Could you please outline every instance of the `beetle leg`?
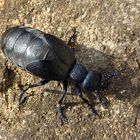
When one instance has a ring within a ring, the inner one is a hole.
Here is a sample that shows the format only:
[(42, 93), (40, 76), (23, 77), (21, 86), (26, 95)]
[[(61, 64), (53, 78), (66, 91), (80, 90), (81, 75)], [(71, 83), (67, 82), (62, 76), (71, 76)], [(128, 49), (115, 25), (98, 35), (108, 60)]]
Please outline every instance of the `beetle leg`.
[(94, 109), (93, 107), (85, 97), (84, 99), (80, 86), (77, 84), (76, 86), (77, 92), (79, 96), (83, 101), (83, 102), (87, 104), (89, 108), (92, 112), (93, 115), (95, 116), (99, 116), (96, 110), (95, 111), (95, 107)]
[(99, 101), (104, 108), (107, 108), (107, 105), (105, 100), (102, 96), (99, 90), (96, 90), (95, 93)]
[(65, 122), (66, 116), (64, 114), (64, 108), (62, 107), (62, 103), (66, 94), (67, 94), (67, 83), (65, 80), (63, 83), (63, 93), (61, 97), (58, 102), (59, 107), (58, 108), (58, 112), (59, 110), (61, 123), (63, 126), (64, 120)]
[(44, 79), (46, 80), (41, 80), (37, 82), (32, 84), (31, 82), (28, 87), (23, 90), (19, 95), (19, 108), (22, 108), (20, 107), (24, 104), (25, 100), (25, 96), (23, 99), (23, 97), (27, 90), (31, 88), (40, 86), (44, 85), (50, 81), (48, 80)]
[(75, 28), (74, 27), (73, 32), (72, 37), (71, 35), (68, 41), (68, 43), (67, 43), (73, 53), (75, 53), (75, 49), (77, 45), (77, 32)]

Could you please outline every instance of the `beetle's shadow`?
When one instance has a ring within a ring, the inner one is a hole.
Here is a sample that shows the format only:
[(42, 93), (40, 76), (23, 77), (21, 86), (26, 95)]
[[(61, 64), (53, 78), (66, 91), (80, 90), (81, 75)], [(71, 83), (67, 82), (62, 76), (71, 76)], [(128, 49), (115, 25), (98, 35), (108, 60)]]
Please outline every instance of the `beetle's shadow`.
[[(124, 69), (118, 76), (113, 78), (110, 83), (110, 84), (102, 93), (103, 97), (106, 97), (110, 95), (119, 100), (126, 102), (131, 102), (135, 101), (135, 99), (139, 97), (139, 93), (140, 87), (137, 87), (132, 84), (132, 80), (136, 74), (136, 71), (132, 70), (127, 63), (128, 62), (121, 62), (121, 66), (119, 69)], [(104, 74), (108, 74), (108, 73), (113, 71), (118, 70), (118, 69), (115, 65), (115, 61), (116, 61), (114, 57), (106, 54), (97, 50), (93, 48), (88, 48), (84, 46), (80, 45), (78, 45), (78, 46), (76, 49), (75, 55), (78, 62), (84, 65), (90, 70), (96, 70)], [(95, 103), (95, 100), (96, 98), (94, 94), (87, 94), (87, 96), (92, 103)], [(62, 93), (61, 91), (59, 92), (56, 90), (52, 90), (53, 93), (57, 93), (61, 94)], [(69, 105), (72, 106), (78, 105), (77, 104), (77, 103), (75, 104), (70, 103)], [(45, 89), (50, 92), (49, 89)], [(73, 95), (75, 94), (73, 93), (71, 94)], [(70, 94), (72, 93), (68, 93)], [(66, 104), (68, 105), (68, 103)], [(109, 102), (108, 103), (109, 105)]]
[[(122, 61), (118, 61), (118, 62), (120, 66), (119, 69), (116, 65), (116, 63), (117, 59), (114, 57), (101, 52), (93, 48), (88, 48), (84, 46), (79, 45), (78, 48), (77, 54), (76, 56), (80, 63), (86, 63), (84, 64), (88, 67), (87, 68), (95, 70), (94, 69), (94, 68), (98, 71), (104, 74), (107, 74), (112, 71), (121, 69), (122, 70), (118, 76), (113, 78), (114, 79), (110, 80), (110, 84), (102, 93), (103, 96), (106, 97), (110, 95), (119, 100), (126, 102), (131, 102), (133, 105), (133, 100), (134, 101), (140, 96), (139, 94), (140, 88), (139, 86), (135, 86), (132, 82), (132, 80), (137, 74), (139, 70), (140, 69), (134, 70), (133, 70), (129, 67), (128, 63), (121, 60)], [(93, 94), (88, 94), (89, 99), (93, 101), (95, 100), (95, 97), (91, 95)], [(138, 106), (136, 105), (134, 105), (137, 109), (139, 105)]]
[[(79, 105), (79, 104), (84, 105), (85, 103), (81, 100), (77, 101), (73, 101), (69, 102), (65, 101), (63, 103), (65, 111), (69, 108), (72, 108)], [(46, 89), (43, 91), (50, 93), (51, 94), (52, 93), (60, 95), (63, 93), (62, 90), (52, 89)], [(70, 91), (72, 92), (67, 92), (67, 95), (70, 96), (75, 96), (79, 97), (80, 100), (80, 98), (76, 93), (74, 88), (73, 90)], [(93, 102), (95, 103), (92, 102), (96, 100), (95, 99), (94, 97), (95, 97), (92, 93), (92, 97), (91, 95), (88, 96), (87, 94), (87, 96), (89, 99), (91, 103), (95, 105), (97, 103)], [(67, 98), (69, 98), (68, 96)]]
[(7, 64), (8, 63), (5, 63), (5, 67), (3, 69), (3, 79), (1, 83), (0, 84), (0, 92), (5, 93), (1, 95), (5, 95), (5, 100), (8, 104), (8, 94), (7, 93), (8, 89), (14, 85), (16, 74), (14, 71), (15, 70), (10, 69)]

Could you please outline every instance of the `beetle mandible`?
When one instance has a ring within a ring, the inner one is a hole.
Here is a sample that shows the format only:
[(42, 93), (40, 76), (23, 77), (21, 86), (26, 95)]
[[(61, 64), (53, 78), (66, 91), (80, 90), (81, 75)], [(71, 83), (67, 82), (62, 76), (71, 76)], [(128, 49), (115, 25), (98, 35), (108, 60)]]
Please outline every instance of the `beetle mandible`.
[(62, 104), (64, 98), (67, 93), (67, 85), (69, 81), (72, 81), (75, 85), (76, 90), (79, 96), (88, 106), (94, 115), (98, 115), (96, 111), (87, 99), (83, 97), (82, 90), (89, 92), (95, 92), (101, 104), (104, 105), (104, 101), (100, 93), (100, 90), (106, 88), (109, 80), (116, 75), (116, 72), (113, 72), (107, 76), (103, 78), (102, 74), (96, 71), (88, 71), (85, 66), (76, 63), (76, 59), (74, 55), (69, 46), (72, 42), (76, 36), (75, 32), (67, 44), (60, 39), (51, 34), (47, 34), (39, 30), (28, 27), (22, 26), (17, 26), (9, 29), (3, 34), (2, 39), (2, 51), (8, 59), (12, 61), (16, 66), (20, 67), (25, 70), (38, 77), (42, 78), (42, 80), (36, 83), (30, 84), (19, 96), (19, 105), (22, 105), (23, 100), (23, 96), (28, 89), (34, 87), (40, 86), (45, 84), (52, 80), (62, 82), (63, 86), (63, 93), (61, 97), (58, 102), (59, 106), (60, 118), (64, 122), (64, 115), (63, 111)]

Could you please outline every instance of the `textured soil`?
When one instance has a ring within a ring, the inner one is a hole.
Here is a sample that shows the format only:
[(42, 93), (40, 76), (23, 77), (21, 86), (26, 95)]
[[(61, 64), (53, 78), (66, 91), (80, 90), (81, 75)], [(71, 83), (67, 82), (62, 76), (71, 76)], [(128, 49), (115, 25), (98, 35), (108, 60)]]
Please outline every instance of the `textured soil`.
[[(57, 86), (57, 82), (52, 81), (47, 85), (29, 90), (27, 95), (28, 99), (24, 107), (20, 111), (17, 106), (18, 102), (18, 96), (22, 88), (30, 83), (38, 80), (38, 78), (34, 77), (27, 73), (12, 65), (9, 61), (7, 63), (5, 56), (0, 52), (0, 140), (84, 140), (136, 140), (140, 139), (140, 2), (136, 0), (56, 0), (0, 0), (0, 37), (7, 28), (18, 25), (24, 25), (39, 29), (45, 32), (53, 34), (67, 42), (72, 33), (72, 29), (75, 28), (78, 32), (76, 54), (77, 62), (81, 63), (91, 70), (91, 69), (99, 71), (106, 74), (114, 70), (118, 70), (123, 69), (118, 77), (113, 79), (107, 89), (102, 92), (108, 101), (108, 108), (104, 109), (100, 104), (95, 95), (86, 93), (84, 96), (89, 99), (100, 115), (100, 118), (94, 118), (87, 106), (74, 93), (71, 86), (69, 86), (68, 94), (64, 101), (65, 111), (68, 121), (62, 127), (56, 109), (58, 99), (61, 94), (61, 88)], [(33, 94), (35, 96), (29, 96)]]

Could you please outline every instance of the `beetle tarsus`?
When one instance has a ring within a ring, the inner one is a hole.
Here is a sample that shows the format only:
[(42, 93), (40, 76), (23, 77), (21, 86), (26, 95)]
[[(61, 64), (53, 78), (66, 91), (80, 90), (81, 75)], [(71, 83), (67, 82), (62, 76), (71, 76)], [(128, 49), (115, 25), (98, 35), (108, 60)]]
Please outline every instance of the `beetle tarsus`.
[(58, 102), (59, 107), (58, 108), (60, 115), (61, 124), (63, 125), (64, 121), (66, 121), (67, 120), (65, 115), (64, 114), (64, 107), (62, 107), (62, 105), (64, 98), (67, 93), (67, 81), (64, 81), (63, 84), (63, 93), (61, 97)]
[(107, 108), (107, 105), (105, 99), (104, 99), (99, 91), (100, 90), (96, 90), (95, 93), (101, 105), (105, 108)]
[(60, 115), (59, 117), (61, 122), (61, 125), (63, 125), (65, 121), (66, 123), (67, 119), (64, 113), (64, 107), (59, 107), (59, 111)]
[(44, 85), (50, 81), (48, 80), (41, 80), (37, 82), (32, 84), (31, 82), (28, 87), (23, 90), (19, 95), (19, 108), (21, 108), (25, 102), (25, 100), (28, 98), (24, 97), (23, 96), (25, 95), (26, 91), (30, 89), (31, 88), (40, 86)]
[(68, 43), (67, 43), (73, 53), (75, 53), (75, 49), (77, 45), (77, 33), (78, 33), (74, 27), (73, 32), (72, 37), (71, 35), (68, 41)]

